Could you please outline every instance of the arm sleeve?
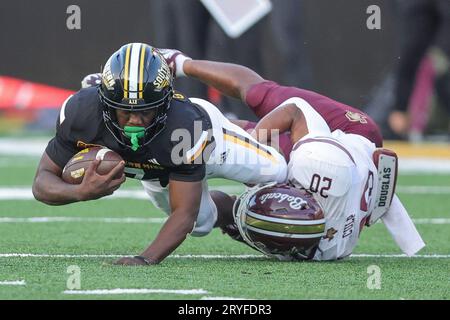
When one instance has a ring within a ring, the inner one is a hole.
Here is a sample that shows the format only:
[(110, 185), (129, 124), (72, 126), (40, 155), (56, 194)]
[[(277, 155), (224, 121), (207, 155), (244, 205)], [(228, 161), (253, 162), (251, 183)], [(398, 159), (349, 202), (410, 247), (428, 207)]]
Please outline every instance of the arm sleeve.
[(266, 81), (253, 85), (248, 91), (246, 97), (246, 103), (259, 118), (263, 117), (277, 107), (279, 104), (277, 100), (271, 92), (278, 87), (281, 87), (277, 83), (270, 81)]

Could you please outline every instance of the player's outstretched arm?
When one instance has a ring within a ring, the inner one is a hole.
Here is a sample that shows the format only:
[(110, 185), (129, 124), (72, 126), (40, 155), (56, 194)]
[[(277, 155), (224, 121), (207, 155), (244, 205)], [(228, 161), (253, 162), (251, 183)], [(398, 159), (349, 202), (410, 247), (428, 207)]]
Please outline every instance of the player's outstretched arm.
[(216, 89), (226, 95), (246, 101), (246, 95), (248, 91), (253, 85), (265, 81), (259, 74), (248, 68), (240, 65), (228, 63), (200, 60), (187, 60), (184, 64), (184, 71), (186, 75), (192, 78), (195, 78)]
[(175, 77), (182, 77), (186, 76), (197, 79), (206, 84), (217, 89), (225, 95), (240, 99), (245, 102), (246, 94), (249, 88), (253, 85), (265, 81), (262, 77), (254, 71), (246, 67), (235, 64), (211, 61), (203, 60), (193, 60), (177, 50), (169, 49), (158, 49), (162, 54), (169, 65)]
[(171, 209), (171, 213), (155, 239), (145, 251), (140, 256), (134, 257), (123, 257), (114, 264), (121, 265), (139, 265), (158, 264), (177, 248), (193, 230), (198, 214), (200, 206), (202, 187), (201, 181), (197, 182), (184, 182), (171, 180), (169, 184), (169, 194)]
[(293, 144), (308, 133), (308, 128), (303, 114), (299, 108), (292, 104), (286, 104), (286, 105), (279, 107), (272, 111), (261, 119), (251, 134), (255, 138), (260, 142), (265, 144), (269, 144), (275, 142), (271, 140), (276, 137), (276, 133), (281, 134), (286, 132), (290, 132), (291, 143)]
[(86, 201), (100, 198), (107, 195), (111, 195), (126, 179), (124, 173), (120, 178), (114, 179), (114, 177), (124, 170), (124, 163), (120, 162), (112, 171), (105, 175), (99, 175), (96, 170), (101, 160), (93, 161), (90, 166), (86, 171), (85, 175), (81, 184), (77, 185), (69, 184), (63, 181), (61, 177), (62, 169), (52, 161), (50, 157), (44, 152), (39, 164), (33, 184), (32, 191), (34, 196), (37, 200), (50, 205), (62, 205), (80, 201)]

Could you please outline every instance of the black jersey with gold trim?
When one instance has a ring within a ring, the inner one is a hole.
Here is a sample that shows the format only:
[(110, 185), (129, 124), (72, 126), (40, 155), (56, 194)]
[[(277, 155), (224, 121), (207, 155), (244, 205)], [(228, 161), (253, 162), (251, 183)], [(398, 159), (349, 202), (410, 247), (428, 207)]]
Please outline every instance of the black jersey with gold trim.
[(152, 142), (136, 151), (126, 148), (116, 141), (105, 125), (102, 113), (103, 109), (97, 91), (97, 87), (81, 90), (66, 100), (62, 107), (57, 121), (55, 137), (50, 140), (46, 149), (47, 155), (59, 166), (63, 168), (70, 158), (81, 149), (91, 145), (99, 145), (107, 147), (121, 155), (125, 162), (125, 172), (127, 177), (145, 180), (159, 180), (164, 187), (170, 179), (184, 181), (198, 181), (203, 179), (205, 175), (205, 163), (214, 147), (214, 138), (212, 134), (212, 126), (210, 118), (204, 110), (192, 103), (180, 93), (175, 93), (170, 105), (167, 115), (167, 120), (164, 130), (154, 138)]

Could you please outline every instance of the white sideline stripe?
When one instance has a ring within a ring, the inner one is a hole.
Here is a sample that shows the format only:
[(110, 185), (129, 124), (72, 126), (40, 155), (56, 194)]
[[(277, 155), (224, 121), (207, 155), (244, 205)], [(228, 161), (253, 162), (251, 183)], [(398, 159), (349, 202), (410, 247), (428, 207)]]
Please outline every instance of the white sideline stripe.
[[(405, 157), (399, 157), (399, 171), (403, 174), (413, 174), (422, 172), (429, 173), (450, 173), (450, 161), (445, 158), (440, 159), (432, 158), (425, 158), (417, 157), (413, 158)], [(51, 137), (43, 139), (34, 139), (0, 138), (0, 154), (11, 155), (26, 155), (41, 156), (45, 149), (50, 138)], [(130, 81), (130, 86), (134, 86), (134, 81)]]
[(420, 172), (423, 173), (450, 173), (450, 161), (447, 159), (422, 158), (416, 157), (418, 158), (408, 158), (404, 157), (399, 159), (399, 171), (402, 175), (407, 174), (412, 174)]
[(27, 140), (8, 138), (2, 138), (0, 141), (0, 154), (10, 155), (14, 155), (41, 156), (43, 153), (50, 139), (45, 139)]
[[(33, 193), (32, 195), (31, 187), (8, 187), (4, 188), (0, 188), (0, 200), (33, 200), (34, 198)], [(117, 199), (119, 198), (138, 199), (142, 199), (149, 200), (148, 196), (143, 190), (137, 189), (135, 190), (119, 190), (115, 192), (112, 196), (105, 197), (102, 199), (109, 199), (113, 198)]]
[(408, 256), (404, 254), (352, 254), (351, 257), (358, 258), (427, 258), (438, 259), (445, 258), (443, 259), (450, 258), (450, 254), (444, 255), (436, 254), (424, 255), (420, 255)]
[[(151, 218), (129, 217), (119, 217), (121, 218), (113, 217), (72, 217), (56, 216), (54, 217), (42, 216), (40, 217), (0, 217), (0, 223), (42, 223), (65, 222), (87, 222), (110, 223), (139, 223), (160, 224), (165, 222), (168, 218)], [(433, 225), (450, 224), (450, 218), (421, 218), (419, 219), (412, 219), (415, 224), (431, 224)]]
[(446, 218), (431, 218), (429, 219), (423, 218), (421, 219), (412, 219), (415, 225), (416, 224), (450, 224), (450, 219)]
[[(0, 187), (0, 200), (35, 200), (31, 190), (31, 187)], [(132, 189), (128, 190), (117, 190), (113, 195), (106, 197), (101, 199), (137, 199), (146, 200), (150, 201), (148, 194), (144, 190), (140, 189)], [(209, 190), (220, 190), (227, 193), (236, 194), (243, 192), (245, 190), (244, 187), (227, 186), (212, 186)]]
[[(450, 186), (397, 186), (396, 192), (402, 194), (450, 194)], [(34, 198), (30, 187), (0, 187), (0, 200), (33, 200)], [(101, 199), (134, 199), (149, 200), (149, 198), (145, 191), (141, 189), (126, 189), (122, 190), (118, 190), (112, 195)], [(219, 190), (231, 194), (239, 194), (245, 191), (245, 186), (238, 186), (226, 185), (222, 186), (210, 186), (209, 190)]]
[(450, 194), (450, 186), (399, 186), (396, 188), (396, 192), (400, 193), (409, 194)]
[(0, 281), (0, 285), (9, 286), (7, 285), (14, 286), (22, 286), (26, 285), (26, 284), (25, 280), (19, 280), (15, 281)]
[[(127, 255), (109, 254), (44, 254), (22, 253), (1, 253), (0, 258), (10, 258), (14, 257), (27, 258), (98, 258), (117, 258), (126, 256)], [(254, 258), (263, 259), (270, 259), (263, 255), (210, 255), (202, 254), (204, 255), (172, 255), (167, 258), (176, 259), (256, 259)], [(403, 254), (352, 254), (350, 258), (420, 258), (443, 259), (450, 258), (450, 254), (435, 254), (417, 255), (410, 257)]]
[(25, 217), (21, 218), (11, 217), (0, 217), (0, 223), (40, 223), (63, 222), (90, 222), (113, 223), (164, 223), (168, 218), (148, 218), (126, 217), (122, 218), (106, 217)]
[(63, 291), (63, 294), (74, 295), (103, 295), (126, 294), (154, 294), (154, 293), (158, 294), (165, 293), (174, 294), (189, 295), (208, 294), (208, 291), (201, 289), (176, 290), (164, 289), (125, 289), (117, 288), (115, 289), (105, 289), (83, 290), (67, 290)]

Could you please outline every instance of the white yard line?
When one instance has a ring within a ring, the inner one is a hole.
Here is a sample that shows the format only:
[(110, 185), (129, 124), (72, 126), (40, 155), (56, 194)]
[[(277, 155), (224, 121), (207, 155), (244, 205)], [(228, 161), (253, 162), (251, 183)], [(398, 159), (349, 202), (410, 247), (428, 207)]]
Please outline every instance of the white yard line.
[[(31, 190), (31, 187), (0, 187), (0, 200), (35, 200)], [(117, 190), (113, 195), (106, 197), (101, 199), (134, 199), (145, 200), (150, 201), (150, 200), (146, 192), (142, 189), (125, 189), (121, 190)], [(234, 194), (238, 194), (244, 191), (245, 189), (244, 187), (236, 186), (211, 186), (209, 190), (220, 190), (224, 192)]]
[[(31, 187), (0, 187), (0, 200), (35, 200), (31, 190)], [(450, 194), (450, 186), (398, 186), (396, 190), (399, 194)], [(141, 189), (124, 189), (122, 190), (118, 190), (111, 196), (106, 197), (102, 199), (132, 199), (149, 200), (148, 195)], [(224, 186), (210, 186), (210, 190), (219, 190), (231, 194), (240, 194), (245, 190), (245, 186), (222, 185)]]
[(0, 281), (0, 286), (25, 286), (26, 284), (25, 280), (18, 280), (14, 281)]
[[(23, 253), (1, 253), (0, 258), (20, 257), (21, 258), (119, 258), (125, 256), (125, 254), (121, 255), (117, 254), (45, 254)], [(240, 259), (261, 258), (266, 258), (262, 255), (172, 255), (167, 258), (182, 259), (231, 259), (236, 258)]]
[(208, 294), (208, 291), (201, 289), (176, 290), (164, 289), (126, 289), (116, 288), (114, 289), (105, 289), (83, 290), (67, 290), (63, 291), (63, 294), (74, 295), (105, 295), (128, 294), (163, 294), (165, 293), (170, 294), (191, 295)]
[[(14, 257), (23, 258), (95, 258), (119, 258), (127, 255), (109, 254), (45, 254), (23, 253), (1, 253), (0, 258), (16, 258)], [(263, 255), (252, 255), (248, 254), (244, 255), (215, 255), (201, 254), (199, 255), (172, 255), (167, 258), (174, 259), (269, 259)], [(403, 254), (354, 254), (350, 257), (357, 258), (416, 258), (439, 259), (446, 259), (450, 258), (450, 254), (431, 254), (417, 255), (410, 257)]]
[[(129, 217), (75, 217), (53, 216), (55, 217), (47, 216), (40, 216), (36, 217), (0, 217), (0, 224), (3, 223), (55, 223), (62, 222), (66, 223), (73, 222), (83, 223), (87, 222), (91, 223), (95, 222), (100, 223), (112, 223), (135, 224), (144, 223), (153, 224), (161, 224), (165, 222), (168, 218), (151, 218)], [(415, 224), (428, 224), (433, 225), (450, 224), (450, 218), (420, 218), (418, 219), (412, 219)]]
[(1, 253), (0, 258), (13, 258), (17, 257), (18, 258), (118, 258), (123, 257), (126, 255), (102, 254), (43, 254), (23, 253)]
[(160, 224), (165, 222), (167, 218), (149, 218), (127, 217), (120, 218), (108, 217), (19, 217), (0, 217), (0, 223), (41, 223), (64, 222), (88, 222), (111, 223), (132, 223), (143, 223)]

